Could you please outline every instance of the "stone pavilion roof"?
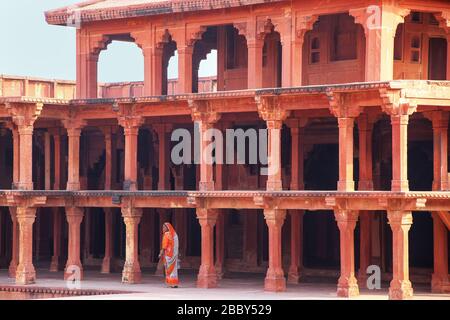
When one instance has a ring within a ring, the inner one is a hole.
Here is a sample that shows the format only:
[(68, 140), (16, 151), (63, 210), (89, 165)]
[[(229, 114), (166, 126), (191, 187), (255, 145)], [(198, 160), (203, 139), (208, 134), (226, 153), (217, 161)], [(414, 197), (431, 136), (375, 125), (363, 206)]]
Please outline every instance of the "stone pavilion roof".
[(45, 13), (46, 19), (49, 24), (74, 26), (75, 23), (107, 20), (145, 16), (185, 12), (209, 10), (251, 5), (272, 2), (280, 2), (285, 0), (91, 0), (84, 1), (74, 5), (48, 11)]

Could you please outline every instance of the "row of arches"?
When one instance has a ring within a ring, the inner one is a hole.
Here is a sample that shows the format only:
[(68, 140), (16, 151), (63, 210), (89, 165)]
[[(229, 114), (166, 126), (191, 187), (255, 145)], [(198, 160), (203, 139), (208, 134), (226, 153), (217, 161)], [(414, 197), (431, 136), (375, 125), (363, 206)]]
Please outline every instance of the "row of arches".
[[(320, 16), (313, 26), (305, 35), (303, 51), (302, 84), (307, 85), (358, 82), (365, 80), (366, 39), (363, 28), (360, 24), (355, 23), (355, 19), (347, 13)], [(194, 43), (192, 57), (192, 92), (213, 90), (222, 91), (248, 88), (248, 47), (246, 38), (234, 24), (205, 27), (199, 39)], [(394, 79), (421, 79), (446, 80), (447, 50), (447, 42), (445, 30), (441, 29), (434, 15), (430, 13), (413, 12), (405, 18), (405, 22), (398, 26), (394, 42)], [(144, 58), (131, 35), (108, 35), (108, 41), (112, 43), (100, 54), (99, 77), (101, 82), (144, 81)], [(283, 60), (281, 35), (269, 18), (265, 24), (261, 37), (263, 41), (262, 56), (262, 87), (282, 87), (283, 64), (291, 63)], [(160, 51), (162, 70), (161, 76), (155, 75), (157, 91), (164, 95), (181, 92), (173, 83), (178, 77), (178, 44), (167, 29), (156, 49)], [(212, 77), (216, 85), (205, 88), (199, 84), (199, 77)]]

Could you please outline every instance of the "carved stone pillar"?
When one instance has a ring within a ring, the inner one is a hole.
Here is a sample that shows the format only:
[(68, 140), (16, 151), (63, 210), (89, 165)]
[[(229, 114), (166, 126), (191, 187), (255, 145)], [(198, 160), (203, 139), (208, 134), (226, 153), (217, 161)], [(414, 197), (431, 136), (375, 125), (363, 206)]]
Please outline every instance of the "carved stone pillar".
[(197, 283), (197, 288), (212, 288), (217, 287), (217, 277), (214, 262), (214, 227), (217, 221), (218, 214), (216, 210), (200, 208), (197, 208), (197, 215), (201, 228), (201, 264), (198, 276)]
[(122, 275), (122, 283), (135, 284), (141, 282), (141, 272), (139, 260), (138, 247), (139, 242), (138, 237), (139, 224), (141, 220), (142, 214), (142, 209), (139, 209), (131, 207), (122, 207), (122, 214), (126, 228), (126, 255), (124, 267)]
[(177, 47), (178, 55), (178, 82), (177, 86), (178, 94), (188, 93), (192, 93), (193, 85), (192, 81), (193, 71), (193, 57), (194, 45), (186, 45), (184, 46)]
[(307, 32), (313, 29), (314, 23), (318, 20), (319, 16), (317, 15), (299, 16), (297, 15), (295, 23), (295, 35), (293, 45), (292, 74), (292, 86), (299, 86), (303, 85), (303, 49), (305, 38)]
[(87, 124), (81, 120), (70, 119), (64, 121), (64, 125), (67, 130), (68, 140), (68, 173), (67, 190), (73, 191), (80, 190), (80, 139), (82, 128)]
[(18, 128), (20, 143), (20, 162), (19, 177), (18, 189), (27, 190), (32, 190), (33, 188), (32, 170), (33, 166), (32, 156), (33, 136), (33, 125), (19, 125)]
[(264, 40), (259, 37), (253, 36), (248, 38), (247, 37), (248, 59), (248, 89), (255, 89), (263, 87), (263, 52)]
[[(191, 115), (194, 122), (195, 120), (195, 129), (198, 129), (198, 135), (196, 135), (200, 141), (199, 159), (200, 163), (200, 172), (199, 191), (209, 191), (215, 189), (214, 182), (214, 160), (211, 153), (208, 153), (208, 150), (211, 151), (208, 147), (211, 142), (208, 133), (220, 119), (221, 115), (213, 110), (213, 107), (204, 101), (190, 101), (189, 102), (191, 110)], [(217, 147), (222, 147), (219, 142)]]
[(59, 209), (60, 208), (53, 208), (53, 253), (50, 266), (50, 272), (55, 272), (59, 271), (59, 262), (61, 247), (61, 215)]
[(261, 118), (266, 122), (268, 133), (268, 170), (267, 174), (268, 176), (266, 189), (269, 191), (277, 191), (283, 189), (282, 184), (281, 141), (281, 131), (284, 120), (289, 116), (289, 112), (283, 109), (276, 97), (258, 97), (256, 99), (258, 111)]
[(349, 14), (355, 18), (355, 22), (361, 25), (364, 29), (366, 41), (366, 58), (365, 81), (386, 81), (394, 79), (394, 61), (392, 57), (394, 56), (394, 41), (398, 24), (404, 23), (404, 18), (409, 14), (410, 10), (391, 5), (385, 5), (381, 6), (371, 5), (371, 6), (360, 8), (353, 8), (349, 10)]
[(284, 272), (282, 266), (282, 227), (284, 223), (286, 215), (286, 210), (269, 209), (265, 209), (264, 214), (265, 220), (268, 227), (269, 247), (269, 265), (265, 280), (265, 291), (271, 291), (278, 292), (286, 290), (286, 280), (284, 276)]
[(393, 260), (392, 259), (393, 278), (390, 284), (389, 293), (389, 298), (392, 300), (402, 300), (411, 298), (413, 294), (413, 289), (409, 277), (409, 255), (408, 234), (413, 221), (412, 213), (408, 211), (390, 210), (388, 208), (388, 220), (392, 230)]
[(409, 116), (413, 114), (417, 109), (417, 105), (414, 105), (409, 101), (401, 96), (401, 93), (397, 91), (381, 90), (380, 94), (383, 101), (382, 107), (383, 111), (390, 115), (392, 130), (392, 182), (391, 191), (404, 192), (409, 191), (409, 186), (407, 173), (408, 167), (407, 155), (408, 147), (408, 128)]
[(450, 292), (450, 284), (448, 262), (448, 232), (447, 228), (437, 213), (432, 213), (433, 223), (433, 231), (434, 265), (434, 271), (432, 275), (431, 286), (432, 292), (439, 293), (445, 293)]
[(138, 142), (138, 135), (140, 126), (143, 124), (144, 118), (137, 116), (123, 116), (119, 118), (119, 124), (124, 128), (125, 142), (125, 161), (124, 184), (123, 189), (125, 190), (132, 191), (137, 190), (137, 164)]
[(77, 274), (80, 276), (79, 280), (83, 280), (83, 269), (80, 258), (81, 254), (80, 245), (81, 241), (80, 236), (80, 226), (82, 222), (84, 215), (83, 208), (71, 207), (66, 207), (66, 218), (68, 225), (68, 257), (65, 269), (64, 276), (65, 280), (69, 279), (73, 274)]
[(113, 253), (113, 217), (113, 213), (111, 208), (105, 208), (103, 209), (105, 216), (105, 252), (104, 257), (102, 262), (101, 273), (107, 274), (111, 272), (111, 261)]
[(18, 265), (16, 271), (16, 284), (21, 284), (25, 285), (34, 283), (36, 278), (36, 274), (32, 259), (33, 259), (33, 226), (36, 216), (36, 208), (28, 207), (16, 207), (17, 215), (16, 215), (19, 228), (19, 256)]
[(358, 217), (358, 213), (354, 211), (335, 209), (335, 216), (340, 233), (340, 254), (341, 272), (338, 284), (337, 295), (341, 297), (351, 297), (360, 295), (357, 281), (355, 275), (354, 245), (354, 231)]
[(9, 207), (10, 214), (12, 222), (12, 243), (11, 256), (12, 254), (11, 261), (9, 267), (9, 277), (12, 278), (16, 278), (16, 271), (19, 260), (19, 226), (17, 218), (17, 208), (15, 207)]

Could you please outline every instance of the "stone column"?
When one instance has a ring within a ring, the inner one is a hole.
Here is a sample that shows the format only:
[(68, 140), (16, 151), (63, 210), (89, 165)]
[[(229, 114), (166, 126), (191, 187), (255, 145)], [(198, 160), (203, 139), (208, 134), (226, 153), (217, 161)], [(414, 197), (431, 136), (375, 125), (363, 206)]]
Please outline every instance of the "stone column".
[(44, 135), (44, 142), (45, 140), (44, 146), (45, 150), (44, 154), (45, 166), (45, 190), (51, 190), (51, 141), (50, 143), (51, 137), (49, 132), (45, 132)]
[(136, 284), (141, 282), (141, 272), (139, 260), (138, 247), (139, 240), (138, 239), (138, 234), (139, 224), (141, 220), (142, 214), (142, 209), (139, 209), (131, 207), (122, 207), (122, 215), (125, 223), (126, 229), (126, 258), (122, 275), (122, 282), (130, 284)]
[(80, 138), (82, 129), (85, 125), (84, 121), (70, 119), (65, 121), (64, 120), (64, 125), (67, 130), (68, 140), (68, 173), (67, 190), (72, 191), (80, 190)]
[[(369, 191), (373, 190), (372, 150), (372, 141), (373, 123), (369, 119), (367, 114), (361, 114), (358, 119), (359, 141), (359, 173), (358, 190), (363, 191), (361, 190)], [(371, 224), (372, 216), (370, 211), (360, 211), (360, 260), (358, 276), (358, 280), (360, 284), (365, 284), (367, 281), (367, 269), (371, 263), (372, 253), (371, 232), (372, 228)]]
[(192, 93), (193, 85), (192, 81), (193, 71), (193, 57), (194, 45), (181, 45), (177, 47), (178, 55), (178, 82), (177, 86), (178, 94), (188, 93)]
[(381, 6), (372, 6), (360, 8), (353, 8), (349, 10), (349, 14), (355, 18), (355, 22), (363, 26), (365, 32), (366, 44), (366, 58), (365, 81), (386, 81), (393, 80), (394, 64), (393, 55), (394, 57), (394, 41), (397, 27), (400, 23), (404, 22), (404, 18), (409, 14), (410, 10), (401, 8), (393, 5), (385, 5)]
[(338, 117), (339, 133), (339, 181), (337, 187), (337, 191), (354, 191), (353, 166), (353, 136), (354, 118), (346, 117)]
[(137, 190), (137, 164), (138, 142), (138, 138), (139, 128), (143, 123), (144, 120), (143, 117), (135, 116), (123, 116), (119, 118), (119, 124), (124, 128), (125, 142), (125, 162), (124, 183), (123, 188), (124, 190), (133, 191)]
[(53, 253), (50, 266), (50, 272), (55, 272), (59, 271), (59, 262), (61, 247), (61, 216), (59, 210), (59, 208), (53, 208)]
[(253, 89), (262, 88), (263, 84), (263, 52), (264, 40), (257, 36), (251, 35), (247, 37), (248, 57), (248, 89)]
[(448, 152), (448, 127), (449, 117), (448, 112), (442, 111), (434, 111), (430, 114), (425, 114), (426, 117), (432, 121), (433, 133), (433, 149), (434, 153), (433, 160), (434, 158), (433, 174), (433, 191), (444, 190), (448, 190), (448, 158), (447, 160)]
[[(290, 190), (304, 190), (304, 181), (303, 177), (304, 173), (304, 146), (303, 135), (307, 120), (288, 119), (287, 123), (291, 133), (291, 177)], [(300, 279), (303, 259), (303, 243), (302, 239), (303, 235), (303, 222), (304, 210), (290, 210), (291, 224), (291, 262), (288, 274), (288, 283), (298, 283)]]
[(32, 174), (33, 170), (32, 150), (33, 144), (33, 125), (27, 125), (19, 125), (18, 128), (20, 143), (20, 149), (19, 153), (20, 157), (19, 172), (19, 177), (18, 189), (27, 190), (33, 190), (33, 178)]
[(212, 288), (217, 287), (217, 277), (214, 262), (214, 227), (217, 221), (218, 214), (216, 210), (201, 208), (197, 208), (197, 215), (201, 228), (201, 264), (198, 276), (197, 283), (197, 288)]
[(33, 264), (33, 226), (36, 216), (36, 208), (28, 207), (17, 207), (17, 220), (19, 228), (19, 256), (18, 265), (16, 271), (16, 284), (20, 284), (25, 285), (34, 283), (36, 278), (36, 273)]
[(80, 245), (81, 240), (80, 237), (80, 226), (82, 222), (84, 214), (82, 208), (72, 207), (66, 207), (66, 217), (68, 225), (68, 258), (65, 269), (64, 276), (65, 280), (69, 279), (72, 275), (79, 275), (79, 280), (83, 280), (83, 268), (81, 263), (80, 254), (81, 256)]
[[(210, 105), (204, 101), (191, 101), (189, 103), (191, 110), (191, 114), (192, 118), (195, 123), (194, 127), (195, 133), (194, 132), (195, 139), (199, 139), (200, 142), (199, 159), (197, 159), (200, 163), (200, 172), (199, 191), (210, 191), (215, 189), (214, 180), (214, 160), (208, 152), (211, 141), (211, 138), (208, 133), (220, 119), (221, 114), (214, 111)], [(216, 141), (216, 147), (220, 148), (220, 143)]]
[(301, 86), (303, 83), (303, 59), (304, 61), (303, 53), (303, 49), (305, 38), (307, 32), (313, 29), (314, 23), (318, 20), (319, 16), (317, 15), (306, 15), (308, 16), (297, 15), (295, 23), (295, 32), (293, 44), (292, 75), (292, 86)]
[(288, 273), (288, 283), (292, 283), (294, 284), (299, 283), (303, 266), (303, 243), (302, 239), (303, 235), (303, 224), (304, 210), (290, 210), (291, 224), (291, 262)]
[(215, 250), (216, 255), (215, 268), (218, 280), (222, 279), (225, 273), (224, 263), (225, 261), (225, 210), (220, 210), (217, 221), (216, 228), (216, 235), (215, 239), (216, 243), (216, 252)]
[(407, 115), (391, 115), (392, 135), (392, 183), (391, 190), (399, 192), (405, 192), (409, 191), (409, 186), (407, 172), (408, 167), (407, 154), (408, 126), (409, 116)]
[(9, 277), (12, 278), (16, 278), (16, 271), (19, 259), (19, 227), (17, 219), (17, 208), (15, 207), (9, 207), (10, 214), (12, 222), (12, 245), (11, 256), (12, 254), (11, 261), (9, 267)]
[(354, 243), (354, 231), (358, 217), (358, 213), (354, 211), (335, 209), (335, 218), (337, 222), (340, 233), (340, 252), (341, 274), (338, 282), (337, 295), (341, 297), (351, 297), (360, 295), (357, 281), (355, 277)]
[(12, 129), (13, 143), (13, 184), (12, 189), (17, 189), (19, 184), (20, 178), (20, 142), (19, 133), (17, 127), (14, 126)]
[(270, 209), (265, 209), (264, 214), (265, 220), (268, 227), (269, 247), (269, 265), (265, 280), (265, 291), (281, 292), (286, 290), (286, 280), (284, 276), (284, 272), (282, 266), (282, 227), (284, 223), (286, 215), (286, 210)]
[(434, 271), (432, 275), (431, 286), (432, 292), (437, 293), (445, 293), (450, 292), (450, 287), (448, 261), (448, 232), (447, 228), (437, 213), (432, 214), (433, 221), (434, 265)]
[(413, 220), (412, 213), (408, 211), (392, 210), (388, 210), (388, 220), (392, 230), (393, 249), (393, 258), (392, 262), (393, 274), (393, 278), (390, 284), (389, 293), (389, 298), (392, 300), (402, 300), (411, 298), (413, 294), (413, 289), (409, 277), (409, 258), (408, 237), (408, 233), (411, 227)]
[(266, 187), (267, 191), (277, 191), (282, 190), (282, 182), (281, 143), (281, 130), (283, 125), (283, 121), (289, 116), (289, 111), (284, 110), (280, 104), (277, 97), (258, 97), (255, 98), (257, 105), (259, 115), (266, 123), (268, 134), (268, 160), (267, 175), (268, 175)]
[(104, 168), (105, 174), (105, 180), (104, 187), (105, 185), (105, 190), (112, 190), (112, 138), (112, 134), (111, 127), (105, 127), (104, 129), (103, 127), (103, 131), (105, 142), (105, 170)]
[(170, 178), (170, 165), (169, 167), (170, 159), (170, 143), (168, 137), (168, 133), (172, 127), (170, 125), (162, 124), (157, 124), (152, 126), (157, 133), (158, 139), (158, 147), (159, 145), (158, 154), (158, 170), (159, 174), (158, 185), (158, 190), (169, 190), (170, 188), (169, 182)]
[(101, 273), (107, 274), (111, 272), (111, 260), (113, 252), (113, 231), (112, 226), (113, 220), (112, 209), (110, 208), (105, 208), (103, 209), (105, 216), (105, 252), (104, 257), (102, 262)]
[(282, 47), (282, 64), (281, 68), (282, 68), (281, 72), (282, 78), (282, 87), (292, 87), (292, 76), (294, 69), (293, 70), (292, 56), (293, 52), (292, 51), (293, 46), (292, 37), (292, 16), (287, 16), (282, 22), (280, 39)]

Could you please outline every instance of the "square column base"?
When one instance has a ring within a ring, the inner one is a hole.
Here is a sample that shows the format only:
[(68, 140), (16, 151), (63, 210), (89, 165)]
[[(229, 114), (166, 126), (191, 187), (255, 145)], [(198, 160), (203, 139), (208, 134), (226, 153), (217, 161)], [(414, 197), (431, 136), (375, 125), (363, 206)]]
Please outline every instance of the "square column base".
[(84, 272), (83, 274), (83, 269), (81, 265), (71, 264), (70, 266), (66, 266), (65, 270), (64, 271), (64, 280), (69, 281), (74, 281), (78, 280), (79, 281), (83, 280)]
[(404, 300), (411, 299), (413, 295), (413, 289), (410, 281), (392, 281), (389, 290), (389, 299), (392, 300)]
[(357, 280), (354, 275), (349, 275), (351, 276), (341, 276), (338, 281), (337, 290), (337, 296), (340, 297), (350, 298), (352, 297), (359, 296), (359, 288)]
[(435, 276), (433, 273), (432, 278), (431, 285), (431, 289), (432, 293), (450, 293), (450, 282), (447, 276), (447, 279), (442, 279), (441, 277)]
[(51, 272), (58, 272), (59, 270), (59, 257), (55, 256), (53, 256), (51, 262), (49, 270)]
[(122, 273), (122, 283), (133, 284), (137, 284), (142, 282), (142, 274), (139, 268), (134, 267), (130, 266), (131, 267), (125, 267)]
[(266, 277), (265, 280), (264, 290), (266, 291), (273, 292), (282, 292), (286, 291), (286, 279), (282, 276), (280, 277)]
[(17, 267), (15, 279), (16, 277), (16, 284), (26, 285), (30, 284), (34, 284), (36, 279), (36, 273), (33, 265), (27, 266), (20, 266), (20, 265)]
[(212, 273), (206, 274), (199, 273), (197, 280), (197, 288), (206, 288), (204, 289), (212, 288), (216, 288), (218, 285), (217, 281), (217, 277), (218, 277), (216, 273)]

